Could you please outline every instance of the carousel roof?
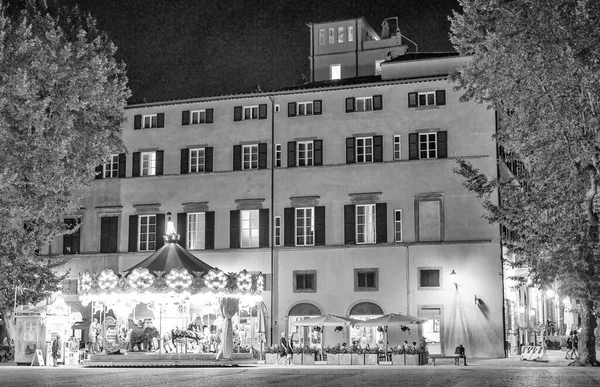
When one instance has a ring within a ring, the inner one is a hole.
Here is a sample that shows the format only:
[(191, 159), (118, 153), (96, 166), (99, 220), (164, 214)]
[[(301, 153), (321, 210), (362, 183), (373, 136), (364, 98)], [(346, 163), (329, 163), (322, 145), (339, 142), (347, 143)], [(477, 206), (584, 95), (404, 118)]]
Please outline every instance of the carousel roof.
[(123, 272), (126, 275), (130, 274), (135, 268), (145, 268), (152, 272), (158, 271), (168, 273), (174, 268), (181, 269), (186, 269), (189, 273), (196, 272), (200, 272), (207, 273), (214, 268), (193, 255), (177, 243), (167, 243), (147, 258)]

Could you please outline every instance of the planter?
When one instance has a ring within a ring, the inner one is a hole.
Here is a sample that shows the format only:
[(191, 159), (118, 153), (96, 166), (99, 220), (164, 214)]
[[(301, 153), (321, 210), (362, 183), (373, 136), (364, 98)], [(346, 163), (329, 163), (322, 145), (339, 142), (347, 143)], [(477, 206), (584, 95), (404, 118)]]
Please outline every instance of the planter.
[(378, 363), (378, 354), (366, 354), (364, 355), (365, 361), (365, 365), (377, 365)]
[(420, 356), (420, 364), (424, 364), (428, 363), (428, 354), (424, 352), (424, 353), (419, 354)]
[(365, 363), (365, 355), (363, 354), (351, 354), (351, 364), (354, 365), (364, 365)]
[(392, 354), (392, 364), (395, 365), (406, 365), (405, 355), (403, 354)]
[(330, 365), (339, 365), (339, 354), (333, 354), (327, 353), (326, 356), (327, 364)]
[(342, 365), (351, 365), (351, 354), (347, 353), (343, 353), (345, 354), (339, 354), (339, 364)]
[(303, 353), (302, 356), (302, 363), (305, 365), (314, 365), (315, 363), (315, 354), (313, 353)]
[(302, 365), (303, 363), (303, 354), (293, 354), (292, 357), (292, 364), (297, 365)]
[(277, 360), (279, 356), (279, 354), (271, 353), (266, 353), (265, 356), (265, 363), (268, 364), (274, 364)]
[(405, 364), (408, 365), (420, 365), (424, 364), (422, 361), (422, 355), (424, 354), (406, 354), (405, 357)]

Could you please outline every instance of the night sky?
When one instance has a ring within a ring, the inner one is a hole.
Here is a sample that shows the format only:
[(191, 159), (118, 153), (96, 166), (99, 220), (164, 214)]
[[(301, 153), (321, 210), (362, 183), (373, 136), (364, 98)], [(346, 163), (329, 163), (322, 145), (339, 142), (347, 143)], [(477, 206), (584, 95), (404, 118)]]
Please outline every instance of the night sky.
[(328, 0), (58, 0), (65, 5), (79, 4), (82, 10), (90, 13), (97, 19), (99, 28), (105, 31), (118, 48), (117, 59), (126, 62), (129, 85), (133, 93), (131, 103), (253, 92), (258, 84), (263, 92), (296, 84), (304, 75), (309, 76), (309, 34), (308, 23), (359, 17), (364, 16), (377, 31), (381, 32), (381, 22), (388, 17), (398, 17), (402, 34), (419, 44), (419, 52), (444, 51), (453, 50), (448, 38), (449, 24), (448, 17), (453, 9), (458, 9), (457, 0), (356, 0), (352, 1)]

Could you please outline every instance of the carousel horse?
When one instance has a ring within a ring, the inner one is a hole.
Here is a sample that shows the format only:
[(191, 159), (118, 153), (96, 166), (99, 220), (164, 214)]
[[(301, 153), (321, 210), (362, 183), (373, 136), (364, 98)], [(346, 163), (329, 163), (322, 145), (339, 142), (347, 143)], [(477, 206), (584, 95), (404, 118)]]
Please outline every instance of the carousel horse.
[(130, 332), (128, 351), (133, 351), (136, 346), (138, 351), (144, 351), (145, 347), (146, 337), (144, 333), (145, 325), (144, 323), (140, 326), (131, 319), (129, 319), (128, 324)]
[(149, 326), (145, 326), (143, 333), (145, 338), (144, 342), (145, 348), (149, 351), (156, 351), (160, 349), (160, 343), (159, 345), (160, 338), (160, 334), (157, 328), (151, 325), (147, 325)]

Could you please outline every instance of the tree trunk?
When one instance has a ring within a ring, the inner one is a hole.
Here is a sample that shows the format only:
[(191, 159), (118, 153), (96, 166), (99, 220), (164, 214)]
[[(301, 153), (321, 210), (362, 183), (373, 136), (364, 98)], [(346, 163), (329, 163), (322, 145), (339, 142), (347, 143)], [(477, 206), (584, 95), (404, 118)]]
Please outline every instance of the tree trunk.
[(593, 301), (589, 300), (582, 300), (580, 310), (582, 322), (582, 328), (579, 339), (578, 350), (578, 359), (570, 365), (587, 366), (600, 366), (600, 362), (596, 359), (595, 338), (594, 331), (597, 326), (597, 322), (593, 307)]

